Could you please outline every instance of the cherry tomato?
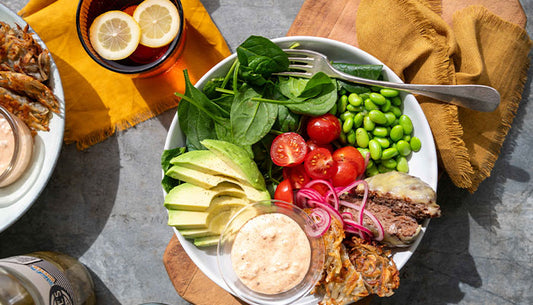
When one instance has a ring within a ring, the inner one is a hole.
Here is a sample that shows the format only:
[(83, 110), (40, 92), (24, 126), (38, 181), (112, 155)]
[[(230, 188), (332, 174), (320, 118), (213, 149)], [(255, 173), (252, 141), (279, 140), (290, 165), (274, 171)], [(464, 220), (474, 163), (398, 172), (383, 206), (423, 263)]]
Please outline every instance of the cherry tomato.
[(331, 152), (325, 148), (319, 147), (309, 152), (305, 158), (304, 164), (306, 172), (311, 178), (316, 179), (330, 179), (336, 172), (337, 163), (333, 160)]
[(280, 200), (293, 204), (294, 200), (293, 199), (293, 189), (290, 180), (283, 180), (277, 187), (274, 194), (274, 199)]
[(325, 184), (319, 183), (317, 183), (313, 185), (312, 184), (311, 188), (316, 190), (317, 191), (323, 196), (327, 195), (325, 194), (330, 190)]
[(276, 165), (281, 166), (294, 166), (302, 163), (306, 155), (307, 151), (307, 146), (303, 137), (296, 133), (292, 132), (286, 132), (276, 137), (273, 142), (271, 146), (270, 156), (272, 160)]
[(306, 128), (308, 136), (315, 141), (320, 144), (330, 143), (331, 142), (339, 137), (341, 130), (341, 125), (338, 118), (331, 114), (328, 113), (321, 116), (310, 118), (307, 124), (307, 128)]
[(354, 162), (343, 162), (337, 164), (337, 170), (335, 174), (332, 178), (332, 184), (336, 187), (347, 186), (356, 180), (359, 174)]
[(308, 151), (314, 150), (315, 149), (319, 147), (322, 147), (327, 149), (331, 152), (333, 153), (334, 150), (332, 145), (330, 143), (322, 144), (317, 143), (315, 140), (311, 139), (308, 139), (310, 140), (307, 140)]
[(310, 177), (308, 176), (304, 166), (305, 165), (301, 164), (291, 167), (284, 167), (283, 170), (283, 178), (290, 181), (293, 188), (294, 189), (299, 189), (301, 188), (311, 181)]
[(362, 173), (365, 169), (365, 160), (359, 151), (359, 150), (352, 146), (345, 146), (334, 151), (333, 155), (333, 159), (338, 163), (349, 161), (355, 163), (357, 171), (357, 176)]

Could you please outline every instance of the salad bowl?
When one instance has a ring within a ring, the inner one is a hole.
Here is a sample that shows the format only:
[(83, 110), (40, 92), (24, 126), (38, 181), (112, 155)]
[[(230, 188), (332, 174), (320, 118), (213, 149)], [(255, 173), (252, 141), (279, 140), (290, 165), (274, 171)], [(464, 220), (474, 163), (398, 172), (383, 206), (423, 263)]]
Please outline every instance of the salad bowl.
[[(405, 93), (401, 93), (404, 104), (404, 112), (412, 119), (415, 135), (422, 141), (422, 149), (418, 152), (411, 155), (408, 161), (410, 175), (417, 177), (436, 190), (438, 172), (436, 151), (432, 134), (426, 118), (421, 108), (413, 95)], [(334, 61), (358, 64), (375, 64), (383, 66), (383, 76), (385, 80), (401, 83), (401, 79), (389, 68), (373, 56), (351, 45), (325, 38), (306, 36), (293, 36), (273, 39), (271, 40), (282, 48), (287, 48), (295, 43), (299, 44), (301, 49), (313, 50), (324, 54), (330, 59)], [(218, 271), (216, 253), (216, 247), (206, 248), (198, 248), (190, 241), (182, 237), (179, 232), (175, 230), (177, 237), (185, 251), (202, 272), (215, 283), (227, 291), (231, 293)], [(235, 53), (219, 63), (204, 75), (195, 86), (200, 90), (211, 78), (222, 77), (227, 73), (236, 57)], [(423, 224), (422, 231), (412, 245), (394, 252), (393, 259), (398, 268), (402, 268), (409, 259), (417, 247), (430, 221), (426, 220)], [(185, 137), (179, 126), (179, 119), (176, 113), (170, 128), (166, 140), (164, 149), (170, 149), (185, 145)], [(309, 295), (300, 300), (297, 304), (317, 304), (319, 296)]]

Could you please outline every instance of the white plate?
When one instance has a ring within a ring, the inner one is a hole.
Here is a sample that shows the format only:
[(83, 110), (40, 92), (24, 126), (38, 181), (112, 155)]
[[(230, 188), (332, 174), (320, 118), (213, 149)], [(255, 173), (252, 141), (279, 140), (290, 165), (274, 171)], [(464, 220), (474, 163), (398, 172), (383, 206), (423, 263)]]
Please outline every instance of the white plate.
[[(427, 183), (436, 191), (437, 183), (437, 160), (433, 137), (428, 123), (422, 110), (413, 95), (404, 95), (404, 113), (411, 117), (414, 127), (414, 134), (422, 141), (422, 149), (418, 152), (413, 154), (409, 161), (410, 174), (418, 177)], [(304, 36), (293, 36), (273, 39), (280, 47), (287, 47), (296, 41), (302, 45), (298, 48), (315, 50), (328, 56), (330, 60), (361, 64), (383, 64), (384, 77), (389, 81), (402, 82), (400, 78), (381, 62), (377, 59), (356, 47), (336, 41), (324, 38)], [(195, 247), (193, 243), (182, 237), (176, 229), (176, 235), (185, 251), (202, 272), (218, 285), (229, 292), (218, 271), (216, 260), (216, 249), (202, 249)], [(220, 77), (226, 74), (236, 56), (233, 54), (218, 64), (202, 77), (195, 86), (202, 89), (206, 82), (214, 77)], [(176, 114), (171, 125), (165, 144), (165, 150), (185, 145), (184, 136), (179, 127), (178, 119)], [(393, 258), (398, 268), (403, 267), (417, 247), (429, 222), (427, 219), (423, 226), (422, 232), (413, 245), (394, 254)], [(317, 299), (309, 295), (297, 304), (317, 303)]]
[[(32, 163), (29, 168), (19, 180), (13, 184), (4, 188), (0, 188), (0, 232), (6, 229), (23, 215), (31, 206), (38, 197), (46, 185), (55, 167), (63, 142), (65, 109), (64, 100), (64, 95), (58, 70), (55, 63), (52, 58), (51, 63), (50, 79), (48, 84), (59, 101), (60, 105), (60, 113), (53, 115), (49, 125), (51, 131), (47, 132), (39, 131), (34, 138), (34, 150)], [(11, 26), (20, 25), (23, 29), (27, 24), (21, 17), (0, 3), (0, 21), (6, 22)], [(33, 34), (34, 39), (44, 48), (47, 48), (37, 34)], [(30, 28), (30, 32), (35, 32)]]

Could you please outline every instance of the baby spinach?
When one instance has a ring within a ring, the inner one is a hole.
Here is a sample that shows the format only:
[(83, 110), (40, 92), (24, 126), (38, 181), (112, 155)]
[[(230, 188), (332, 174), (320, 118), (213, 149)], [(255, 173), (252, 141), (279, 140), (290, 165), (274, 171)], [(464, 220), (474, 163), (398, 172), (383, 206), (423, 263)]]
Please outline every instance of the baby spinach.
[(251, 36), (237, 48), (237, 55), (240, 66), (239, 68), (242, 78), (251, 84), (258, 86), (261, 86), (265, 83), (272, 73), (277, 72), (287, 71), (289, 63), (288, 56), (281, 48), (267, 38), (259, 36)]
[(253, 98), (261, 96), (253, 89), (244, 85), (235, 97), (231, 108), (230, 119), (231, 130), (234, 138), (234, 143), (238, 143), (242, 145), (250, 145), (259, 141), (270, 131), (276, 120), (278, 113), (278, 106), (274, 104), (254, 101)]
[[(164, 173), (171, 167), (170, 160), (175, 157), (184, 153), (185, 153), (186, 149), (185, 147), (179, 147), (172, 149), (164, 150), (161, 157), (161, 167)], [(167, 193), (174, 187), (180, 184), (181, 181), (166, 175), (163, 176), (161, 183), (163, 188)]]
[[(382, 71), (383, 65), (365, 65), (333, 62), (332, 65), (338, 70), (345, 73), (355, 76), (363, 78), (376, 80), (380, 78)], [(347, 91), (353, 93), (361, 94), (362, 93), (371, 92), (367, 85), (359, 85), (355, 83), (347, 82), (338, 79), (338, 85)]]
[(321, 72), (319, 72), (309, 79), (296, 79), (292, 77), (287, 78), (283, 77), (280, 77), (279, 86), (279, 91), (291, 101), (285, 104), (285, 106), (295, 113), (316, 116), (327, 113), (335, 104), (337, 100), (337, 89), (336, 82), (325, 74)]

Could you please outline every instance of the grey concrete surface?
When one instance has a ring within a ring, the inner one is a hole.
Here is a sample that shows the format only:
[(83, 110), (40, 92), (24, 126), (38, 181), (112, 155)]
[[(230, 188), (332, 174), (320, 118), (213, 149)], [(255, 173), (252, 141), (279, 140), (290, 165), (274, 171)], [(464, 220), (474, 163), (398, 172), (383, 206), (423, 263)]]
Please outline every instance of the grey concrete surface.
[[(163, 196), (159, 184), (160, 177), (159, 158), (174, 111), (168, 112), (138, 125), (84, 151), (78, 151), (73, 145), (64, 145), (58, 164), (47, 187), (26, 215), (0, 235), (0, 258), (40, 250), (55, 250), (77, 257), (89, 268), (95, 281), (98, 304), (109, 305), (122, 304), (133, 305), (145, 302), (160, 302), (174, 305), (187, 303), (178, 296), (168, 278), (162, 262), (162, 254), (173, 232), (166, 225), (166, 213), (162, 205)], [(374, 300), (373, 304), (533, 304), (533, 244), (531, 230), (533, 223), (533, 156), (533, 113), (532, 70), (514, 123), (490, 178), (483, 182), (476, 194), (457, 189), (445, 175), (438, 185), (438, 201), (443, 211), (443, 217), (432, 221), (418, 249), (401, 272), (401, 285), (393, 297)], [(202, 0), (233, 51), (248, 35), (255, 34), (272, 38), (285, 35), (304, 0)], [(1, 2), (16, 11), (26, 4), (28, 0), (10, 0)], [(533, 0), (522, 0), (522, 4), (529, 18), (533, 17)], [(533, 34), (533, 25), (528, 24), (527, 31)]]

